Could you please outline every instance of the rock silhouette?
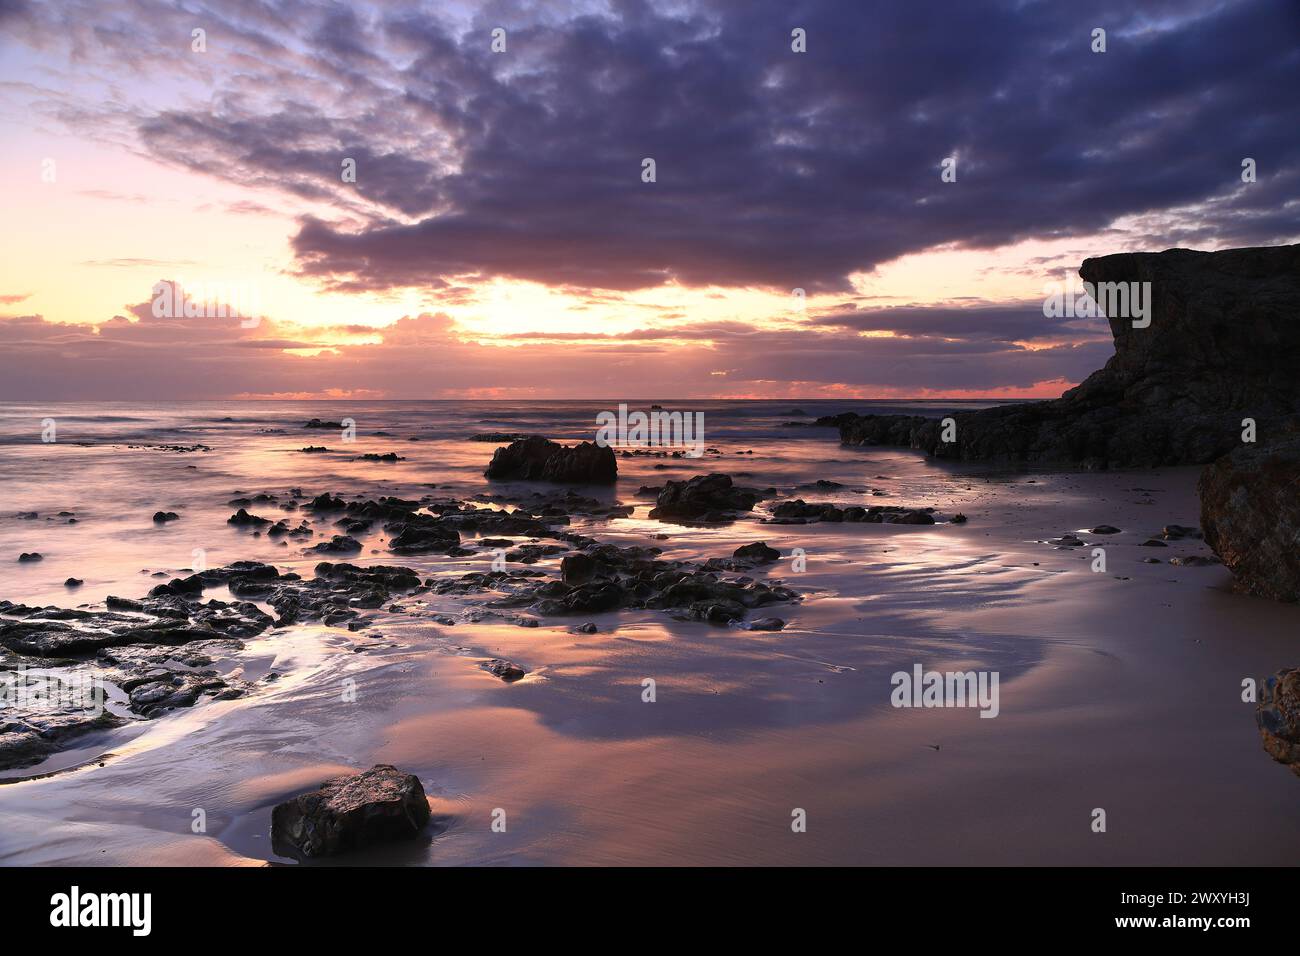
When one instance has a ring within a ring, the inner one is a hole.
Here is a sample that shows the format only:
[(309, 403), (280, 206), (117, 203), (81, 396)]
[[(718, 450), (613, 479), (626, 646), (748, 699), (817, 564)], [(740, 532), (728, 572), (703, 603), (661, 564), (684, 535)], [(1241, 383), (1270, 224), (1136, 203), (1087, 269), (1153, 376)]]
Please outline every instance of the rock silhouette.
[(1149, 326), (1134, 327), (1134, 319), (1120, 315), (1108, 317), (1117, 352), (1103, 367), (1057, 400), (1004, 406), (955, 415), (955, 441), (945, 441), (941, 421), (919, 416), (845, 414), (819, 419), (818, 424), (838, 426), (844, 444), (908, 445), (938, 457), (971, 460), (1037, 461), (1097, 469), (1207, 463), (1239, 446), (1245, 417), (1253, 420), (1262, 435), (1300, 409), (1300, 245), (1204, 252), (1176, 249), (1158, 253), (1124, 253), (1085, 260), (1079, 273), (1087, 283), (1149, 283)]

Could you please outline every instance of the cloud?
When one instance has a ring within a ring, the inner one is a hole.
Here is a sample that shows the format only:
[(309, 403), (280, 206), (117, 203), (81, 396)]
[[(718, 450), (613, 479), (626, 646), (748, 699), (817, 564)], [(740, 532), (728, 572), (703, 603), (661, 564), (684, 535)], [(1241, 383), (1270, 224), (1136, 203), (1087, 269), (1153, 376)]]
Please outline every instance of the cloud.
[[(765, 331), (740, 322), (712, 322), (681, 330), (647, 329), (623, 333), (512, 338), (512, 346), (481, 343), (444, 314), (408, 315), (383, 328), (336, 326), (310, 328), (270, 318), (247, 330), (237, 318), (155, 318), (147, 301), (127, 306), (122, 314), (98, 324), (58, 324), (34, 315), (0, 317), (0, 401), (217, 399), (251, 395), (370, 395), (394, 398), (463, 397), (470, 394), (503, 397), (603, 397), (634, 394), (680, 397), (792, 395), (963, 395), (1017, 392), (1054, 395), (1104, 363), (1112, 351), (1109, 340), (1051, 341), (1029, 348), (1015, 340), (1035, 337), (1030, 329), (1018, 331), (990, 309), (978, 327), (998, 334), (955, 335), (942, 310), (891, 310), (902, 335), (869, 338), (853, 327), (856, 313)], [(878, 313), (866, 325), (882, 324)]]
[[(853, 5), (835, 2), (684, 3), (663, 9), (628, 1), (595, 13), (562, 5), (494, 4), (454, 21), (405, 4), (360, 7), (282, 0), (204, 10), (211, 52), (165, 58), (180, 80), (208, 85), (211, 95), (131, 113), (138, 149), (168, 163), (334, 211), (304, 214), (291, 243), (300, 273), (339, 289), (450, 288), (462, 280), (503, 277), (590, 289), (629, 290), (664, 284), (844, 291), (851, 274), (936, 245), (978, 248), (1106, 230), (1127, 217), (1141, 217), (1143, 239), (1159, 246), (1190, 238), (1203, 245), (1267, 243), (1295, 237), (1300, 170), (1294, 91), (1300, 84), (1300, 13), (1290, 0), (1046, 3), (946, 4), (939, 13), (918, 4)], [(42, 47), (64, 41), (104, 66), (122, 56), (143, 72), (139, 48), (175, 46), (197, 16), (117, 0), (14, 15), (16, 32)], [(1259, 182), (1243, 187), (1238, 173), (1244, 156), (1258, 160)], [(1106, 53), (1090, 52), (1090, 31), (1100, 24), (1109, 30)], [(73, 123), (103, 123), (106, 107), (68, 113)], [(491, 53), (489, 28), (507, 27), (507, 52)], [(957, 156), (957, 183), (940, 182), (939, 163)], [(807, 30), (808, 53), (790, 51), (792, 26)], [(357, 183), (341, 182), (342, 159), (356, 159)], [(640, 181), (645, 156), (657, 163), (657, 182)]]

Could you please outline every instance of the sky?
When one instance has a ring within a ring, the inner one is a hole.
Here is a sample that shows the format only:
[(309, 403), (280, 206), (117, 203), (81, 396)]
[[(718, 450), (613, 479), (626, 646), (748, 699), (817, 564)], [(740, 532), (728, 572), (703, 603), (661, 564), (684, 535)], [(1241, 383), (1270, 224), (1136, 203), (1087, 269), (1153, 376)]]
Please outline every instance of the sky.
[[(0, 0), (0, 209), (7, 238), (0, 266), (0, 400), (160, 400), (264, 398), (1053, 398), (1103, 364), (1113, 351), (1104, 318), (1047, 318), (1042, 304), (1089, 256), (1177, 247), (1209, 249), (1300, 242), (1300, 2), (1292, 0), (960, 0), (849, 3), (790, 0), (360, 3), (267, 0), (167, 3), (150, 0)], [(157, 313), (159, 282), (203, 300), (246, 303), (240, 317)]]

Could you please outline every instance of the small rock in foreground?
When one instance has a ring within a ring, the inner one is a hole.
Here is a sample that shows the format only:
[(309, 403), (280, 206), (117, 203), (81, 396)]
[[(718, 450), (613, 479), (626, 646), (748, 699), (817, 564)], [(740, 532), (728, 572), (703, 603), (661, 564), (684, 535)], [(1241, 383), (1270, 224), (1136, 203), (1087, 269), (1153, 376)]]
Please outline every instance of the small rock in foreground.
[(367, 771), (326, 781), (319, 790), (297, 796), (275, 807), (272, 814), (272, 841), (276, 852), (287, 851), (287, 855), (315, 858), (335, 855), (379, 843), (415, 837), (430, 819), (430, 811), (422, 785), (417, 777), (402, 772), (390, 765), (376, 765)]

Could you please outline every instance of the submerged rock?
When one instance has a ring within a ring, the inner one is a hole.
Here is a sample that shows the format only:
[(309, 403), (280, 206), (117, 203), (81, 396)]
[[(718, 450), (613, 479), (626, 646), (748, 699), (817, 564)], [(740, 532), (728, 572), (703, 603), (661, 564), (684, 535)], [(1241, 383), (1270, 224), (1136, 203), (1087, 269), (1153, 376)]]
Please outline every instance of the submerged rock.
[(1206, 467), (1197, 485), (1201, 501), (1201, 520), (1206, 541), (1232, 573), (1238, 591), (1287, 602), (1300, 601), (1300, 433), (1261, 448), (1247, 445)]
[(1143, 298), (1150, 324), (1134, 327), (1135, 309), (1108, 317), (1116, 352), (1104, 367), (1056, 400), (1027, 404), (1012, 404), (956, 415), (956, 441), (945, 442), (940, 421), (918, 416), (846, 414), (819, 419), (817, 423), (838, 426), (843, 443), (907, 445), (940, 457), (979, 460), (1045, 461), (1094, 468), (1204, 464), (1239, 445), (1243, 416), (1254, 419), (1262, 435), (1300, 410), (1300, 321), (1300, 245), (1201, 252), (1177, 248), (1159, 253), (1126, 253), (1085, 260), (1079, 272), (1085, 281), (1096, 284), (1149, 284), (1150, 295)]
[(612, 448), (584, 442), (576, 446), (564, 446), (540, 436), (530, 436), (495, 451), (492, 459), (483, 475), (490, 480), (540, 480), (567, 483), (611, 484), (617, 479), (617, 462)]
[(271, 836), (275, 851), (308, 858), (327, 857), (388, 841), (413, 838), (425, 827), (431, 815), (423, 787), (417, 777), (402, 772), (390, 765), (376, 765), (367, 771), (326, 781), (319, 790), (297, 796), (275, 807), (272, 814)]

